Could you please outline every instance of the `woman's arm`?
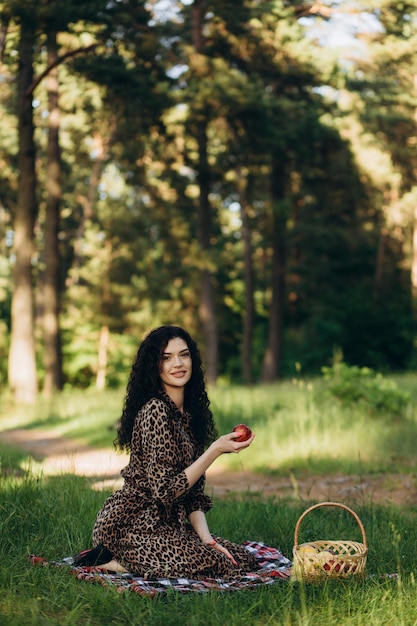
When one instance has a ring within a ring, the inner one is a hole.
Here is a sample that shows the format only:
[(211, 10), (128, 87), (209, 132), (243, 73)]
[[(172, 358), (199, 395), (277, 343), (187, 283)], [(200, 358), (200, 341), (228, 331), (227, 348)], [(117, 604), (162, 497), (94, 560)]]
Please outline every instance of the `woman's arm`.
[(235, 439), (238, 435), (237, 433), (233, 432), (222, 436), (212, 443), (209, 448), (188, 467), (184, 470), (190, 489), (206, 471), (219, 456), (226, 453), (237, 453), (246, 448), (253, 442), (255, 435), (246, 441), (242, 442), (236, 442)]
[[(173, 501), (189, 491), (217, 458), (225, 453), (237, 453), (246, 448), (252, 443), (254, 436), (244, 442), (236, 442), (237, 433), (233, 432), (222, 436), (212, 443), (206, 451), (184, 470), (177, 474), (173, 470), (173, 460), (177, 451), (176, 444), (172, 437), (172, 433), (168, 406), (162, 400), (154, 399), (144, 407), (140, 421), (135, 424), (134, 433), (135, 445), (142, 457), (142, 461), (147, 473), (150, 488), (155, 498), (159, 500), (166, 506), (170, 506)], [(139, 427), (141, 432), (141, 451), (136, 443), (136, 433), (139, 437)]]
[(223, 546), (214, 540), (209, 530), (207, 522), (206, 517), (203, 511), (197, 510), (189, 514), (189, 520), (193, 528), (200, 538), (202, 542), (213, 549), (223, 553), (226, 557), (230, 559), (234, 565), (238, 565), (236, 561), (229, 551)]
[(203, 543), (208, 544), (214, 540), (209, 530), (205, 514), (202, 510), (196, 510), (189, 514), (188, 518), (191, 525)]

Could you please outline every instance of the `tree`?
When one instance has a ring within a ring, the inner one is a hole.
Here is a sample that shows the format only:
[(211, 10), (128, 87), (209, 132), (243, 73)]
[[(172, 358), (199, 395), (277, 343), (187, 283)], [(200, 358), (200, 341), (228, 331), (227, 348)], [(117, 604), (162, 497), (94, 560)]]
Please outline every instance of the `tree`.
[(35, 151), (31, 85), (33, 80), (33, 59), (36, 37), (36, 23), (29, 11), (20, 17), (19, 64), (17, 83), (17, 108), (19, 144), (18, 153), (19, 181), (17, 203), (14, 216), (14, 269), (13, 274), (14, 288), (11, 306), (11, 339), (9, 355), (9, 384), (18, 403), (33, 403), (37, 394), (37, 377), (35, 357), (32, 276), (33, 237), (35, 220), (37, 215), (35, 160)]
[(252, 177), (249, 172), (248, 167), (244, 173), (240, 164), (236, 167), (237, 188), (239, 199), (242, 227), (241, 227), (243, 246), (244, 279), (245, 291), (245, 302), (243, 319), (241, 368), (242, 378), (245, 383), (249, 384), (253, 382), (253, 365), (252, 360), (253, 340), (255, 317), (254, 284), (253, 251), (251, 221), (252, 207)]
[[(402, 354), (391, 355), (390, 360), (405, 364), (409, 358), (412, 333), (411, 309), (413, 301), (416, 310), (417, 260), (417, 191), (416, 178), (417, 174), (416, 143), (417, 134), (416, 115), (417, 100), (416, 83), (417, 69), (415, 51), (417, 40), (415, 29), (417, 17), (417, 5), (414, 1), (401, 3), (386, 1), (376, 3), (372, 2), (361, 8), (374, 18), (368, 22), (372, 27), (361, 33), (361, 41), (366, 44), (365, 52), (354, 59), (346, 78), (346, 85), (349, 90), (353, 109), (364, 130), (371, 138), (376, 158), (367, 162), (365, 166), (369, 176), (377, 183), (383, 214), (380, 227), (373, 294), (375, 308), (390, 301), (390, 320), (386, 325), (393, 334), (391, 340), (385, 339), (387, 344), (401, 346)], [(369, 143), (363, 140), (357, 143), (357, 153), (369, 151)], [(394, 303), (400, 304), (400, 310), (394, 312)]]
[[(199, 314), (205, 338), (205, 348), (206, 374), (208, 382), (215, 383), (218, 375), (218, 333), (212, 273), (210, 266), (210, 254), (212, 231), (212, 222), (211, 209), (209, 197), (211, 185), (207, 143), (208, 145), (207, 128), (210, 117), (209, 108), (203, 105), (192, 108), (189, 123), (189, 129), (196, 139), (198, 150), (198, 159), (195, 164), (199, 189), (199, 195), (197, 209), (197, 232), (202, 258), (202, 266), (200, 272), (200, 293)], [(203, 0), (194, 0), (191, 9), (191, 38), (193, 43), (194, 51), (190, 60), (191, 80), (193, 72), (195, 82), (202, 73), (206, 74), (207, 65), (204, 57), (205, 51), (205, 38), (203, 34), (203, 28), (207, 2)]]
[[(149, 16), (142, 2), (131, 2), (129, 6), (107, 6), (107, 16), (100, 12), (100, 3), (91, 2), (80, 9), (79, 3), (62, 5), (62, 11), (55, 5), (28, 6), (22, 7), (12, 1), (3, 7), (7, 23), (13, 20), (20, 28), (19, 62), (20, 66), (19, 99), (19, 151), (21, 184), (15, 219), (15, 286), (12, 302), (12, 328), (9, 360), (10, 382), (17, 401), (34, 402), (37, 386), (35, 361), (33, 301), (31, 264), (32, 260), (34, 224), (37, 212), (37, 202), (35, 194), (34, 135), (31, 98), (34, 91), (48, 75), (54, 77), (58, 65), (73, 58), (77, 55), (96, 49), (98, 43), (103, 42), (104, 58), (108, 59), (106, 47), (111, 39), (119, 41), (122, 28), (126, 37), (136, 37), (136, 32), (132, 30), (128, 19), (146, 20)], [(46, 261), (44, 311), (45, 364), (46, 368), (45, 391), (49, 396), (53, 389), (62, 387), (62, 378), (58, 316), (59, 310), (59, 284), (58, 230), (61, 195), (58, 125), (53, 126), (57, 112), (57, 85), (54, 92), (50, 92), (49, 132), (48, 163), (48, 196), (46, 204), (45, 261)], [(72, 32), (73, 24), (88, 21), (94, 25), (90, 31), (96, 35), (98, 42), (87, 46), (77, 46), (58, 55), (58, 33), (66, 30)], [(33, 79), (33, 57), (40, 34), (43, 30), (47, 33), (50, 53), (48, 66)], [(120, 65), (120, 56), (115, 51), (116, 64)], [(23, 369), (20, 362), (27, 364)]]
[[(60, 338), (65, 381), (75, 385), (119, 384), (139, 337), (157, 323), (181, 323), (191, 330), (201, 345), (210, 383), (220, 375), (250, 383), (258, 378), (268, 381), (293, 373), (295, 361), (312, 373), (332, 358), (334, 345), (353, 363), (403, 367), (410, 353), (410, 282), (416, 189), (413, 138), (415, 134), (414, 62), (413, 3), (329, 3), (198, 0), (183, 4), (170, 3), (168, 13), (154, 0), (107, 3), (57, 0), (28, 6), (34, 30), (31, 48), (34, 75), (25, 92), (33, 95), (38, 184), (25, 197), (25, 233), (34, 253), (28, 264), (26, 245), (15, 249), (19, 269), (25, 257), (25, 285), (35, 288), (23, 307), (40, 303), (40, 290), (45, 283), (45, 319), (53, 320), (44, 333), (45, 365), (38, 370), (47, 393), (59, 387)], [(309, 25), (344, 10), (347, 23), (359, 8), (374, 16), (372, 32), (360, 33), (364, 55), (341, 62)], [(16, 184), (18, 155), (11, 123), (13, 80), (7, 80), (1, 94), (1, 203), (8, 222), (10, 211), (19, 216), (23, 187)], [(9, 77), (18, 76), (13, 55), (27, 11), (20, 1), (1, 2), (0, 50)], [(384, 347), (379, 328), (389, 327), (391, 340)], [(9, 229), (19, 238), (19, 220)], [(8, 294), (2, 302), (8, 324)], [(36, 326), (38, 360), (40, 364), (40, 334)], [(14, 330), (24, 322), (13, 313)]]
[[(243, 124), (254, 146), (259, 146), (259, 134), (262, 138), (264, 159), (269, 175), (269, 216), (265, 217), (268, 225), (264, 240), (270, 251), (271, 266), (269, 315), (266, 347), (264, 353), (261, 377), (264, 382), (275, 380), (280, 374), (283, 346), (284, 318), (286, 307), (286, 288), (288, 236), (288, 222), (291, 216), (291, 176), (298, 167), (296, 143), (300, 140), (298, 129), (302, 123), (308, 107), (314, 106), (313, 87), (320, 84), (322, 73), (314, 69), (311, 51), (300, 45), (301, 28), (296, 21), (300, 10), (296, 7), (292, 10), (283, 2), (273, 2), (268, 9), (253, 3), (252, 10), (244, 35), (244, 44), (236, 37), (242, 52), (235, 43), (234, 50), (239, 68), (247, 75), (251, 85), (257, 85), (258, 100), (263, 105), (263, 127), (256, 138), (251, 129), (251, 123), (246, 119)], [(303, 4), (302, 15), (308, 12), (308, 6)]]
[(60, 143), (59, 142), (59, 86), (57, 60), (58, 54), (56, 33), (52, 31), (47, 33), (48, 65), (51, 69), (48, 76), (48, 137), (46, 183), (47, 191), (44, 232), (44, 255), (45, 269), (43, 277), (43, 320), (44, 342), (44, 359), (45, 375), (43, 389), (45, 397), (50, 397), (55, 390), (61, 390), (63, 386), (62, 358), (59, 317), (61, 307), (60, 302), (60, 263), (58, 242), (60, 223), (60, 209), (62, 198)]

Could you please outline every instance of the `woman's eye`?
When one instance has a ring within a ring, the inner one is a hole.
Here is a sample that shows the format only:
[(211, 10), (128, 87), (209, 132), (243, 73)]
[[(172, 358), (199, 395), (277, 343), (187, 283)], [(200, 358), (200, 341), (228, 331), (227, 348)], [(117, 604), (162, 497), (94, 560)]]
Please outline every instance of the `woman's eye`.
[(170, 360), (171, 357), (168, 355), (163, 355), (162, 359), (163, 361), (167, 361)]

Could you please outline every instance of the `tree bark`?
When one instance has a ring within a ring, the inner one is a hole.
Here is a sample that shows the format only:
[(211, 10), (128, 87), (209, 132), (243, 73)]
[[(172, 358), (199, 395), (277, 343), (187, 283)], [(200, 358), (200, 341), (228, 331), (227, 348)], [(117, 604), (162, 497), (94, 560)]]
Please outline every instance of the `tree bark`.
[(241, 229), (244, 249), (243, 251), (244, 273), (245, 299), (245, 307), (243, 317), (243, 330), (241, 362), (241, 372), (243, 381), (248, 384), (252, 383), (252, 351), (255, 306), (254, 305), (254, 285), (252, 255), (252, 236), (249, 217), (250, 210), (248, 173), (246, 176), (242, 171), (242, 167), (237, 167), (237, 182), (239, 194), (241, 210), (241, 220), (242, 224)]
[(96, 380), (96, 388), (100, 390), (104, 389), (106, 384), (107, 362), (107, 354), (109, 334), (109, 329), (107, 325), (103, 325), (100, 330), (99, 342), (98, 355), (98, 366)]
[(43, 314), (44, 359), (45, 375), (43, 393), (45, 397), (50, 397), (54, 391), (63, 389), (62, 358), (59, 323), (60, 301), (59, 270), (59, 250), (58, 241), (60, 214), (60, 207), (62, 199), (61, 170), (61, 162), (59, 140), (59, 85), (58, 78), (56, 33), (48, 33), (48, 64), (51, 68), (48, 77), (47, 87), (49, 116), (48, 121), (47, 168), (46, 186), (47, 192), (44, 233), (45, 237), (45, 271), (43, 277), (44, 304)]
[[(417, 207), (415, 207), (414, 212), (413, 228), (412, 247), (412, 263), (411, 272), (412, 292), (413, 300), (417, 303)], [(417, 306), (414, 307), (417, 309)]]
[(381, 287), (383, 283), (384, 271), (384, 264), (388, 234), (388, 230), (386, 227), (382, 227), (380, 232), (377, 251), (376, 257), (375, 272), (373, 291), (373, 295), (376, 300), (379, 295)]
[(272, 247), (273, 258), (272, 263), (272, 297), (269, 318), (268, 339), (263, 362), (261, 378), (263, 382), (271, 382), (279, 378), (282, 353), (283, 318), (284, 302), (285, 280), (287, 214), (285, 192), (285, 172), (282, 164), (278, 158), (274, 158), (271, 173), (271, 193), (273, 205), (272, 224), (272, 234), (273, 238)]
[(204, 259), (200, 277), (200, 297), (199, 314), (205, 337), (205, 368), (207, 381), (214, 384), (217, 379), (218, 357), (218, 331), (215, 307), (215, 300), (212, 274), (209, 265), (210, 240), (212, 231), (211, 214), (209, 199), (209, 168), (207, 156), (207, 145), (206, 120), (197, 122), (197, 137), (199, 153), (198, 176), (200, 192), (198, 206), (198, 236)]
[(19, 46), (19, 66), (17, 82), (18, 91), (17, 102), (19, 150), (18, 154), (19, 182), (17, 204), (14, 219), (14, 252), (15, 262), (13, 274), (14, 284), (11, 307), (11, 341), (10, 345), (8, 379), (16, 402), (30, 404), (35, 402), (37, 395), (37, 382), (34, 333), (34, 318), (32, 272), (33, 241), (34, 227), (37, 214), (35, 162), (35, 150), (32, 99), (31, 95), (27, 95), (27, 90), (33, 79), (33, 53), (35, 42), (34, 24), (22, 19)]
[(205, 37), (204, 39), (202, 24), (203, 26), (204, 14), (205, 8), (207, 3), (206, 0), (194, 0), (191, 10), (192, 36), (192, 41), (195, 51), (200, 54), (203, 54), (205, 46)]
[(10, 20), (8, 17), (2, 17), (2, 22), (0, 26), (0, 63), (4, 62), (3, 61), (4, 52), (6, 43), (7, 34), (9, 26)]
[[(212, 272), (209, 263), (212, 230), (211, 209), (209, 200), (210, 184), (210, 170), (207, 155), (207, 119), (204, 112), (197, 113), (196, 129), (199, 159), (198, 164), (199, 199), (198, 204), (198, 237), (203, 256), (203, 265), (200, 277), (200, 296), (199, 315), (205, 338), (205, 368), (207, 381), (214, 384), (217, 380), (218, 370), (218, 332)], [(192, 26), (192, 40), (195, 50), (199, 54), (204, 54), (205, 42), (203, 31), (203, 24), (206, 1), (202, 0), (194, 0), (191, 10)]]

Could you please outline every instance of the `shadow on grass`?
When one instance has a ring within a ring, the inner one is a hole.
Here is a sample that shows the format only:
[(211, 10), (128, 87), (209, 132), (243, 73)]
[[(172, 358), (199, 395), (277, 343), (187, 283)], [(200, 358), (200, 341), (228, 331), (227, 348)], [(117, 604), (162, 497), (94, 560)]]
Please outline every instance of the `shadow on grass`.
[(20, 448), (16, 447), (0, 442), (0, 477), (15, 476), (23, 476), (29, 472), (25, 469), (22, 466), (26, 465), (31, 462), (32, 456)]

